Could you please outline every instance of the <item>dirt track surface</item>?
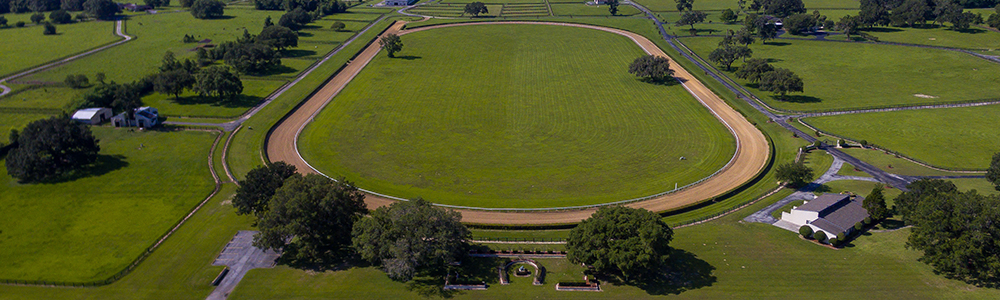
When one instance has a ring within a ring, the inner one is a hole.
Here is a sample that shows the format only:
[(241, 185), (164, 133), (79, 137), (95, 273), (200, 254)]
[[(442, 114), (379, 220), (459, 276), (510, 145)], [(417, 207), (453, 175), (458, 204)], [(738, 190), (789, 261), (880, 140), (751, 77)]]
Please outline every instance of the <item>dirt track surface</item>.
[[(691, 94), (710, 110), (714, 115), (730, 129), (737, 141), (737, 148), (733, 158), (726, 167), (714, 176), (696, 185), (652, 199), (626, 204), (630, 207), (643, 208), (657, 212), (681, 208), (725, 193), (752, 179), (767, 163), (770, 153), (766, 137), (741, 115), (676, 63), (671, 65), (676, 77)], [(276, 127), (267, 142), (267, 153), (271, 162), (284, 161), (296, 166), (301, 173), (318, 173), (298, 155), (297, 138), (301, 131), (323, 107), (359, 73), (379, 52), (379, 43), (373, 43), (360, 54), (343, 70), (334, 77), (314, 95)], [(458, 209), (463, 217), (463, 222), (483, 224), (556, 224), (575, 223), (589, 217), (597, 208), (579, 210), (512, 212)], [(649, 54), (670, 58), (646, 37), (626, 31), (589, 25), (547, 22), (490, 22), (447, 24), (401, 31), (405, 22), (397, 22), (383, 34), (395, 33), (400, 35), (437, 28), (461, 26), (481, 26), (495, 24), (536, 24), (578, 27), (605, 31), (629, 37)], [(396, 200), (370, 194), (366, 196), (366, 204), (371, 208), (390, 204)]]

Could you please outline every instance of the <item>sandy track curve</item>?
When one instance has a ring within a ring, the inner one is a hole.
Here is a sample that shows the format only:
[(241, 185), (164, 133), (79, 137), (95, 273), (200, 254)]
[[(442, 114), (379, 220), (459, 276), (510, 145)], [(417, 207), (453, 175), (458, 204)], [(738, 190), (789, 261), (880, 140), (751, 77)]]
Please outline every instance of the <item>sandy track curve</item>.
[[(714, 176), (688, 188), (648, 200), (627, 204), (627, 206), (659, 212), (685, 207), (727, 192), (754, 178), (768, 162), (770, 150), (766, 137), (752, 124), (679, 65), (674, 63), (675, 76), (686, 89), (730, 129), (738, 144), (734, 157), (726, 167)], [(318, 173), (298, 155), (297, 138), (302, 130), (324, 106), (346, 86), (379, 52), (379, 45), (373, 42), (346, 67), (283, 121), (276, 126), (266, 142), (266, 151), (270, 161), (284, 161), (296, 166), (301, 173)], [(463, 215), (463, 222), (483, 224), (562, 224), (578, 222), (590, 216), (597, 208), (576, 210), (525, 212), (511, 212), (457, 209)], [(605, 31), (628, 37), (649, 54), (670, 58), (651, 41), (640, 35), (626, 31), (590, 25), (548, 22), (488, 22), (448, 24), (424, 27), (410, 30), (401, 30), (405, 22), (397, 22), (382, 34), (393, 33), (403, 35), (414, 32), (446, 27), (500, 24), (536, 24), (578, 27)], [(368, 193), (365, 200), (370, 209), (397, 201)]]

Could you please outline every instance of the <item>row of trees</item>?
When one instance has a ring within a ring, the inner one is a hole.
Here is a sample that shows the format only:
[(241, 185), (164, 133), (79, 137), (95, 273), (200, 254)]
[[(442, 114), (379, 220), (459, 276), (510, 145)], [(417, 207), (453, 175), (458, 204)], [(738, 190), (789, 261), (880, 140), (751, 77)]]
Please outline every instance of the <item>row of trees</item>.
[(461, 214), (435, 207), (422, 199), (400, 202), (373, 210), (368, 218), (363, 216), (369, 212), (364, 201), (364, 194), (346, 180), (332, 181), (320, 175), (296, 175), (294, 166), (280, 162), (252, 169), (241, 183), (232, 203), (238, 214), (255, 215), (260, 233), (255, 236), (253, 245), (267, 249), (283, 249), (287, 258), (294, 263), (331, 264), (355, 254), (361, 258), (382, 267), (390, 278), (406, 282), (421, 272), (439, 270), (464, 257), (467, 251), (470, 232), (461, 222)]
[[(291, 12), (299, 9), (309, 15), (311, 19), (318, 19), (327, 15), (344, 12), (348, 9), (348, 5), (344, 2), (337, 0), (254, 0), (255, 8), (259, 10), (283, 10)], [(282, 25), (287, 27), (287, 25)]]
[(172, 94), (176, 98), (186, 89), (190, 89), (200, 95), (228, 99), (232, 99), (243, 92), (243, 84), (239, 77), (224, 66), (210, 66), (203, 69), (189, 59), (182, 63), (176, 59), (173, 53), (169, 51), (165, 54), (159, 73), (154, 75), (153, 88), (156, 92), (164, 94)]
[[(774, 30), (773, 26), (756, 27), (752, 26), (746, 26), (738, 31), (732, 32), (719, 43), (719, 47), (709, 54), (708, 59), (731, 71), (732, 65), (736, 60), (743, 59), (744, 63), (734, 74), (739, 78), (746, 79), (752, 83), (757, 83), (760, 90), (769, 91), (783, 97), (789, 92), (803, 92), (804, 84), (801, 78), (788, 69), (772, 67), (765, 59), (751, 59), (753, 52), (748, 46), (754, 43), (756, 37), (766, 37), (772, 33), (768, 33), (761, 35), (760, 32)], [(750, 24), (762, 24), (757, 22), (750, 22)], [(756, 15), (750, 15), (746, 18), (752, 18)]]
[[(283, 249), (284, 257), (294, 264), (336, 264), (353, 254), (380, 267), (394, 280), (407, 281), (424, 272), (441, 271), (451, 263), (463, 259), (469, 249), (470, 231), (461, 222), (461, 215), (457, 212), (436, 207), (424, 200), (402, 201), (369, 212), (364, 201), (365, 195), (346, 180), (332, 181), (322, 176), (297, 174), (294, 166), (278, 162), (251, 170), (242, 181), (233, 199), (233, 206), (238, 214), (255, 216), (259, 232), (254, 239), (254, 245), (266, 249)], [(654, 274), (664, 266), (672, 250), (669, 246), (673, 233), (659, 215), (643, 209), (612, 206), (601, 208), (571, 231), (567, 244), (568, 257), (572, 262), (590, 265), (598, 272), (630, 279)]]
[(222, 17), (224, 14), (224, 9), (225, 5), (222, 1), (216, 0), (195, 0), (190, 6), (190, 12), (195, 18), (202, 19), (213, 19)]
[(31, 18), (32, 22), (37, 24), (44, 20), (44, 15), (40, 14), (42, 12), (53, 12), (50, 16), (51, 21), (62, 24), (71, 22), (71, 18), (68, 12), (84, 11), (76, 18), (83, 18), (87, 16), (100, 19), (111, 19), (120, 12), (119, 6), (111, 0), (5, 0), (0, 0), (0, 14), (7, 13), (16, 13), (37, 12)]

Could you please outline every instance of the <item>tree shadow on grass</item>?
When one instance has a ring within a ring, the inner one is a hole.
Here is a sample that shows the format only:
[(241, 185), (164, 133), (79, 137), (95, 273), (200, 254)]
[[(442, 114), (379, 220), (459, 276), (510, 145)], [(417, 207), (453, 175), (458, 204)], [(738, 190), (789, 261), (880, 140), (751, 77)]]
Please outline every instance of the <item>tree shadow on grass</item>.
[(257, 96), (244, 95), (237, 95), (232, 98), (226, 98), (202, 96), (195, 96), (183, 97), (172, 99), (175, 103), (182, 105), (201, 105), (205, 104), (213, 106), (217, 106), (229, 108), (246, 108), (251, 107), (260, 102), (262, 98)]
[(297, 73), (299, 70), (292, 68), (282, 64), (259, 72), (247, 74), (252, 76), (259, 77), (265, 77), (275, 75), (287, 74), (292, 73)]
[(978, 28), (968, 28), (966, 29), (950, 29), (950, 30), (962, 33), (971, 34), (978, 34), (987, 32), (986, 30)]
[(642, 289), (651, 295), (677, 295), (687, 291), (708, 287), (715, 283), (717, 279), (712, 273), (716, 268), (707, 262), (700, 259), (694, 254), (681, 249), (673, 249), (665, 268), (658, 273), (649, 275), (644, 278), (625, 281), (621, 281), (614, 277), (598, 276), (598, 279), (606, 281), (616, 285), (630, 285)]
[(407, 56), (397, 56), (393, 57), (396, 59), (411, 60), (421, 59), (423, 57), (417, 56), (405, 55)]
[(276, 260), (276, 264), (287, 266), (291, 268), (307, 271), (319, 272), (332, 271), (341, 271), (356, 267), (362, 268), (371, 266), (371, 264), (364, 260), (352, 255), (348, 255), (347, 252), (336, 253), (321, 258), (305, 259), (298, 258), (298, 249), (297, 244), (292, 243), (285, 246), (282, 250), (281, 256)]
[(869, 32), (885, 33), (894, 32), (898, 32), (902, 31), (901, 29), (889, 27), (871, 27), (873, 28), (869, 28), (860, 30), (860, 31)]
[(90, 177), (96, 177), (104, 175), (113, 171), (127, 167), (129, 164), (125, 159), (126, 157), (122, 155), (107, 155), (99, 154), (95, 163), (85, 166), (54, 178), (37, 182), (44, 184), (55, 184), (74, 181), (80, 179)]
[(779, 47), (791, 45), (791, 43), (785, 42), (780, 42), (773, 41), (764, 43), (761, 44), (772, 46), (777, 46)]
[(317, 54), (316, 53), (316, 51), (299, 49), (285, 49), (287, 50), (282, 50), (281, 53), (282, 58), (295, 58), (308, 56)]
[(786, 95), (782, 96), (772, 96), (773, 99), (784, 102), (795, 103), (817, 103), (822, 102), (822, 99), (816, 97), (803, 95)]
[(314, 34), (306, 32), (299, 32), (296, 34), (300, 37), (310, 37), (314, 36)]

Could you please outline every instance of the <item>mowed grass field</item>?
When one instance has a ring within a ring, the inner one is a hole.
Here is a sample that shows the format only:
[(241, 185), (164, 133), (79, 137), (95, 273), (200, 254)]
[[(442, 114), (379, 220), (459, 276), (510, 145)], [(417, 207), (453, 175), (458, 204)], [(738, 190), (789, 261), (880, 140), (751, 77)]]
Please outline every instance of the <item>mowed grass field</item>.
[(300, 152), (313, 166), (331, 176), (344, 176), (360, 187), (403, 198), (423, 197), (433, 202), (457, 205), (491, 207), (552, 207), (599, 203), (644, 196), (673, 189), (675, 183), (682, 186), (712, 174), (732, 158), (735, 143), (730, 133), (701, 105), (679, 85), (667, 86), (643, 82), (626, 72), (629, 63), (644, 52), (627, 38), (597, 30), (539, 25), (491, 25), (437, 29), (403, 36), (406, 48), (393, 59), (380, 55), (306, 127), (299, 140)]
[[(790, 93), (785, 101), (780, 101), (771, 93), (748, 88), (764, 101), (779, 109), (798, 111), (846, 110), (859, 108), (967, 101), (1000, 97), (1000, 85), (992, 84), (1000, 80), (1000, 65), (960, 52), (899, 46), (843, 43), (797, 40), (776, 40), (763, 45), (759, 42), (751, 46), (754, 58), (763, 58), (771, 60), (773, 66), (789, 69), (801, 77), (804, 83), (804, 93)], [(720, 38), (707, 38), (683, 38), (682, 42), (705, 59), (716, 48)], [(728, 75), (741, 84), (748, 85), (746, 81), (737, 78), (732, 74), (742, 63), (737, 61)], [(915, 95), (933, 96), (937, 98), (924, 98)]]
[(140, 132), (95, 126), (94, 133), (101, 142), (99, 163), (88, 171), (90, 175), (70, 181), (48, 184), (20, 184), (3, 170), (0, 174), (0, 209), (6, 217), (0, 219), (0, 278), (6, 279), (84, 282), (104, 279), (122, 270), (213, 190), (213, 181), (205, 162), (216, 133), (195, 131), (165, 132), (150, 131)]
[[(803, 0), (802, 2), (810, 13), (814, 10), (833, 9), (858, 9), (860, 6), (860, 2), (856, 0)], [(693, 3), (693, 10), (710, 11), (714, 11), (723, 10), (727, 8), (738, 10), (739, 6), (736, 0), (698, 0)], [(637, 0), (636, 2), (655, 12), (677, 12), (676, 2), (671, 0)], [(750, 0), (746, 5), (749, 7)]]
[(1000, 114), (1000, 104), (991, 106), (870, 113), (836, 116), (809, 118), (804, 121), (823, 130), (855, 140), (864, 140), (934, 166), (950, 169), (985, 170), (989, 165), (992, 155), (1000, 151), (1000, 133), (997, 129), (995, 120)]
[[(986, 55), (1000, 55), (997, 51), (1000, 47), (1000, 32), (980, 28), (975, 26), (965, 31), (950, 30), (950, 26), (936, 27), (929, 25), (930, 28), (917, 28), (877, 27), (861, 31), (878, 37), (879, 41), (888, 42), (904, 43), (979, 50), (984, 50)], [(833, 40), (847, 40), (845, 35), (835, 35), (827, 38)], [(856, 12), (850, 15), (857, 15)]]
[[(101, 45), (122, 39), (114, 34), (115, 23), (106, 21), (83, 22), (68, 24), (56, 24), (57, 35), (42, 35), (43, 26), (27, 26), (19, 29), (13, 26), (16, 20), (12, 20), (17, 14), (2, 14), (8, 21), (8, 28), (0, 28), (0, 57), (0, 75), (6, 75), (54, 60), (91, 49)], [(20, 15), (29, 16), (32, 14), (26, 13)]]
[[(179, 60), (196, 57), (193, 49), (202, 44), (182, 42), (183, 35), (190, 34), (200, 40), (209, 39), (213, 45), (235, 40), (242, 35), (245, 29), (252, 34), (257, 34), (262, 30), (264, 19), (269, 16), (276, 22), (285, 11), (257, 11), (246, 5), (229, 5), (225, 11), (226, 18), (211, 20), (199, 20), (185, 12), (133, 16), (127, 23), (127, 33), (137, 38), (133, 41), (27, 77), (23, 80), (61, 82), (68, 74), (84, 74), (93, 80), (95, 73), (104, 72), (108, 79), (120, 82), (129, 82), (157, 72), (165, 52), (172, 51)], [(334, 20), (366, 20), (378, 18), (380, 14), (358, 13), (343, 13), (325, 17), (307, 26), (300, 33), (299, 46), (283, 51), (282, 66), (261, 74), (243, 75), (244, 93), (234, 101), (224, 101), (212, 98), (206, 99), (189, 92), (181, 95), (181, 99), (174, 99), (173, 95), (152, 94), (142, 98), (147, 104), (157, 106), (163, 115), (174, 116), (229, 118), (240, 115), (273, 91), (354, 34), (353, 30), (359, 30), (366, 23), (347, 21), (349, 31), (340, 32), (329, 29)]]

